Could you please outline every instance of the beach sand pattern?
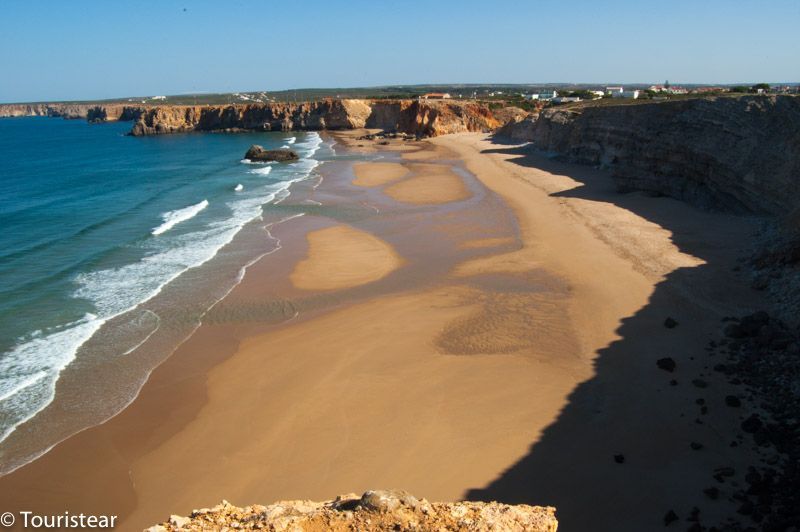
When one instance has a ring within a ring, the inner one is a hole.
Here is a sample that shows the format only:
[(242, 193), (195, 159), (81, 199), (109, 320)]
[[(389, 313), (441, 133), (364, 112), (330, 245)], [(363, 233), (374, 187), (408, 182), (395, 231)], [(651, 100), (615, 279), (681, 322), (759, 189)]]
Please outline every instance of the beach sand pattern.
[[(0, 479), (1, 500), (41, 512), (119, 513), (124, 528), (135, 529), (225, 498), (239, 504), (286, 499), (323, 499), (332, 494), (396, 485), (432, 500), (481, 499), (558, 505), (559, 520), (578, 529), (648, 530), (661, 527), (666, 497), (685, 514), (695, 503), (720, 455), (689, 449), (688, 438), (714, 443), (739, 421), (720, 409), (712, 409), (713, 423), (696, 424), (680, 415), (694, 405), (699, 390), (689, 384), (671, 387), (654, 362), (668, 350), (685, 368), (696, 364), (687, 355), (727, 308), (748, 304), (750, 295), (715, 288), (710, 279), (723, 279), (733, 260), (712, 247), (688, 254), (676, 242), (708, 229), (733, 241), (752, 228), (740, 220), (701, 214), (671, 200), (616, 196), (608, 176), (596, 170), (557, 164), (543, 157), (521, 158), (511, 147), (505, 152), (479, 134), (454, 135), (427, 141), (359, 145), (361, 132), (336, 134), (338, 154), (317, 169), (320, 179), (298, 182), (270, 215), (283, 222), (268, 229), (281, 248), (251, 265), (239, 284), (205, 315), (199, 328), (153, 372), (136, 400), (110, 421), (73, 436), (36, 461)], [(673, 272), (691, 272), (710, 259), (725, 265), (706, 274), (706, 290), (692, 292), (660, 286)], [(702, 514), (713, 517), (731, 511), (729, 501), (702, 503)], [(662, 325), (665, 314), (678, 315), (682, 325), (670, 330)], [(682, 224), (670, 231), (652, 220), (676, 220)], [(624, 452), (624, 465), (613, 459)]]

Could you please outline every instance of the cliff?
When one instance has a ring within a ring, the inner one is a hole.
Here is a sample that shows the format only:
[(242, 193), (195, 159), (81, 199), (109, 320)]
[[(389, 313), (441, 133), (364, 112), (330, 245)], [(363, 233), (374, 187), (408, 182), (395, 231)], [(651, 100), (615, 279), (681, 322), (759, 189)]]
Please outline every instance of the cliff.
[(195, 510), (189, 517), (171, 516), (168, 521), (149, 528), (148, 532), (236, 529), (252, 530), (333, 531), (369, 530), (380, 531), (428, 530), (468, 531), (521, 530), (532, 532), (556, 532), (558, 524), (552, 507), (536, 507), (525, 505), (508, 505), (497, 503), (464, 502), (454, 503), (430, 503), (424, 499), (420, 500), (403, 491), (369, 491), (360, 496), (352, 494), (340, 496), (333, 500), (321, 502), (303, 501), (280, 501), (265, 507), (257, 505), (240, 508), (233, 506), (225, 501), (211, 509)]
[(133, 136), (195, 131), (220, 131), (243, 130), (269, 131), (354, 129), (366, 127), (406, 133), (418, 136), (431, 136), (464, 131), (489, 131), (500, 125), (487, 106), (469, 102), (450, 102), (440, 101), (422, 102), (410, 100), (324, 100), (324, 101), (295, 104), (282, 103), (220, 106), (167, 106), (150, 108), (140, 115), (131, 132)]
[(6, 104), (0, 105), (0, 118), (30, 116), (61, 117), (67, 119), (86, 119), (91, 121), (135, 120), (145, 108), (140, 106), (133, 106), (122, 104), (84, 104), (62, 103), (41, 103), (39, 104)]
[(520, 141), (529, 141), (539, 149), (553, 153), (568, 161), (610, 168), (620, 191), (642, 190), (671, 196), (704, 206), (738, 212), (770, 213), (782, 216), (800, 207), (800, 98), (789, 96), (747, 96), (736, 98), (726, 97), (693, 99), (635, 104), (593, 105), (544, 109), (539, 117), (511, 122), (498, 131), (498, 135)]
[(475, 102), (451, 101), (383, 100), (329, 99), (323, 101), (299, 103), (240, 104), (220, 106), (133, 106), (122, 104), (20, 104), (0, 105), (0, 117), (27, 116), (52, 116), (70, 118), (84, 118), (92, 122), (119, 120), (136, 121), (130, 132), (134, 136), (209, 131), (243, 131), (336, 130), (368, 127), (400, 132), (422, 137), (469, 131), (491, 131), (502, 124), (487, 106)]

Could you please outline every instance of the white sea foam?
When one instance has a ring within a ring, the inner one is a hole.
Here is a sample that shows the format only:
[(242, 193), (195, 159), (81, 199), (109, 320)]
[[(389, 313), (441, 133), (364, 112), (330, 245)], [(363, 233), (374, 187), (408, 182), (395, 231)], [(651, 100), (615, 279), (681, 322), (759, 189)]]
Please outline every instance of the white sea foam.
[(285, 142), (290, 145), (295, 143), (296, 139), (294, 136), (287, 139), (285, 139)]
[(271, 172), (272, 168), (271, 166), (263, 166), (265, 167), (258, 168), (251, 170), (248, 171), (248, 173), (253, 174), (266, 176), (267, 175)]
[(27, 337), (0, 358), (0, 409), (8, 421), (0, 432), (0, 441), (4, 440), (17, 426), (31, 418), (53, 400), (56, 382), (60, 373), (74, 358), (79, 347), (95, 333), (106, 320), (92, 314), (86, 314), (82, 319), (48, 331), (40, 331)]
[(206, 199), (196, 204), (180, 209), (170, 211), (162, 215), (163, 223), (151, 231), (153, 235), (158, 235), (162, 234), (181, 222), (191, 219), (207, 207), (209, 203)]
[(233, 190), (238, 192), (243, 190), (244, 188), (245, 187), (241, 184), (237, 184)]

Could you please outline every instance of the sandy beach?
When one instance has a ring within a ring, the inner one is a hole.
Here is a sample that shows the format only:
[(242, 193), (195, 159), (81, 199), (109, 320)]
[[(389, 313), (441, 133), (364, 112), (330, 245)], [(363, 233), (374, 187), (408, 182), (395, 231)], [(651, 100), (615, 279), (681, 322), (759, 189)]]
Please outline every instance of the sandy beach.
[[(283, 246), (251, 267), (242, 281), (210, 314), (196, 333), (153, 373), (134, 403), (113, 419), (62, 442), (42, 458), (0, 479), (0, 497), (7, 505), (45, 513), (76, 512), (119, 514), (122, 530), (135, 530), (226, 498), (239, 505), (285, 499), (316, 499), (374, 488), (401, 488), (431, 500), (495, 500), (556, 506), (563, 530), (648, 530), (661, 527), (667, 509), (686, 516), (694, 505), (707, 517), (729, 513), (731, 501), (702, 499), (715, 466), (746, 463), (754, 452), (745, 446), (730, 448), (728, 436), (739, 422), (736, 413), (710, 402), (706, 415), (698, 413), (697, 401), (706, 392), (690, 383), (700, 374), (719, 398), (726, 384), (712, 374), (702, 346), (719, 331), (720, 317), (757, 306), (759, 294), (738, 286), (733, 268), (752, 219), (702, 212), (672, 199), (617, 194), (609, 177), (598, 170), (555, 162), (520, 146), (494, 144), (487, 135), (471, 133), (384, 145), (356, 140), (359, 131), (336, 135), (342, 150), (386, 155), (379, 162), (336, 161), (321, 167), (325, 179), (309, 198), (327, 207), (275, 226), (271, 232)], [(680, 371), (671, 375), (656, 368), (656, 359), (674, 357)], [(662, 324), (670, 316), (679, 324), (670, 330)], [(689, 442), (703, 442), (703, 451), (692, 450)]]

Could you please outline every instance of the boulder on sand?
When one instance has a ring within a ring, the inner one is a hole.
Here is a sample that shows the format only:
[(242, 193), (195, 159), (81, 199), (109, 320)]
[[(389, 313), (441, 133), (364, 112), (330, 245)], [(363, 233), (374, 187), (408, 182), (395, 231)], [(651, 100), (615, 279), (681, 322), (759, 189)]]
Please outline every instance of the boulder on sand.
[(295, 161), (299, 159), (299, 155), (295, 151), (288, 149), (266, 150), (261, 145), (252, 145), (245, 154), (245, 158), (251, 161), (266, 162), (276, 161), (278, 162)]

